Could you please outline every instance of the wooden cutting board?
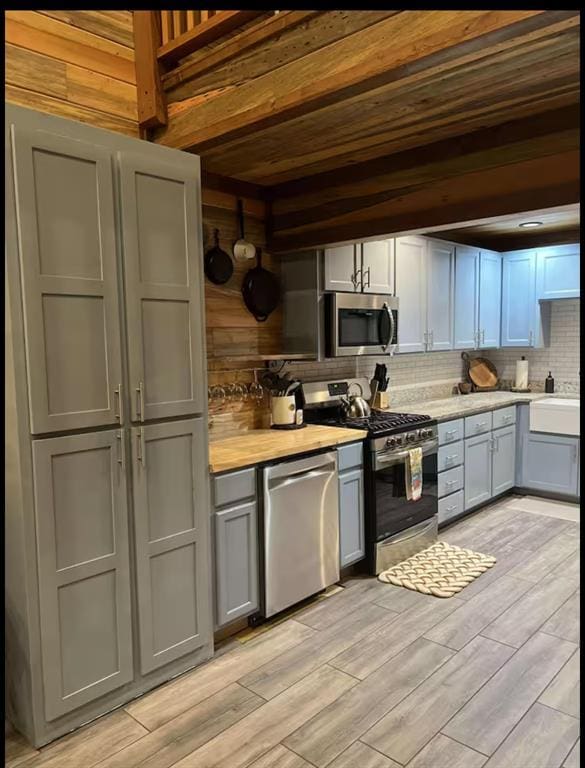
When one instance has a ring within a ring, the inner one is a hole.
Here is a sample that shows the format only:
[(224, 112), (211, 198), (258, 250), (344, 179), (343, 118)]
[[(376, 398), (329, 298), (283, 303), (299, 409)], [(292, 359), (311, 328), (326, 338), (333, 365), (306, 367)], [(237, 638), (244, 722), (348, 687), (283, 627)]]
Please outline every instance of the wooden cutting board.
[(482, 389), (487, 388), (495, 388), (498, 382), (498, 377), (496, 368), (488, 359), (480, 357), (470, 358), (468, 354), (463, 351), (462, 356), (466, 363), (468, 368), (468, 377), (475, 386)]

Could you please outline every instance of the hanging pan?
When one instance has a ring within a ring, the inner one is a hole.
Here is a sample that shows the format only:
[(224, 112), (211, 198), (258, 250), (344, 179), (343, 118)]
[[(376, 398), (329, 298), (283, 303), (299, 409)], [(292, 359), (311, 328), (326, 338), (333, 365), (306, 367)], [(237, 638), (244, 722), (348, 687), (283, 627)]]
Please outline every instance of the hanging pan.
[(499, 381), (496, 368), (491, 361), (486, 358), (481, 357), (471, 358), (467, 352), (462, 352), (461, 356), (465, 363), (467, 376), (474, 386), (475, 391), (485, 390), (486, 391), (492, 391), (496, 389)]
[(240, 238), (236, 240), (233, 246), (233, 254), (236, 261), (244, 261), (253, 259), (256, 254), (256, 248), (250, 241), (245, 240), (244, 229), (243, 204), (241, 199), (238, 199), (237, 203), (240, 234)]
[(231, 257), (219, 247), (219, 229), (214, 229), (214, 245), (205, 253), (204, 262), (204, 267), (207, 278), (213, 283), (217, 285), (225, 284), (232, 276), (234, 269), (233, 263)]
[(278, 281), (275, 275), (261, 266), (261, 249), (257, 248), (257, 265), (248, 271), (244, 278), (242, 286), (242, 295), (246, 306), (257, 321), (264, 322), (277, 306), (280, 296), (280, 290)]

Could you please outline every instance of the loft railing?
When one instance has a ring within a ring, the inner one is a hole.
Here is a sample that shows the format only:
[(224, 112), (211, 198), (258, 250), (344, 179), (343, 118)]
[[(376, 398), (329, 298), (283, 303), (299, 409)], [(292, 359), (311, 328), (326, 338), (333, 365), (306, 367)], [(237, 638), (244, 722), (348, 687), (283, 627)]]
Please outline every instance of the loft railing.
[(180, 60), (201, 48), (219, 40), (251, 22), (278, 12), (270, 11), (134, 11), (134, 34), (139, 123), (142, 129), (152, 128), (167, 124), (166, 104), (160, 76), (177, 66)]

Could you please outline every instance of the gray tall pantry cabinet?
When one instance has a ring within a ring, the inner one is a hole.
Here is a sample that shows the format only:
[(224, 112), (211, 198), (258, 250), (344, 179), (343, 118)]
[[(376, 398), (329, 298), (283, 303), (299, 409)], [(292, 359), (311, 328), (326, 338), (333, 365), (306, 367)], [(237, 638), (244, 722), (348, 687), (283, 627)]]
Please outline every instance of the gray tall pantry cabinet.
[(6, 433), (6, 700), (9, 719), (37, 747), (211, 657), (213, 650), (211, 606), (206, 387), (201, 241), (200, 165), (197, 157), (78, 123), (7, 105), (5, 133), (6, 201), (5, 323)]

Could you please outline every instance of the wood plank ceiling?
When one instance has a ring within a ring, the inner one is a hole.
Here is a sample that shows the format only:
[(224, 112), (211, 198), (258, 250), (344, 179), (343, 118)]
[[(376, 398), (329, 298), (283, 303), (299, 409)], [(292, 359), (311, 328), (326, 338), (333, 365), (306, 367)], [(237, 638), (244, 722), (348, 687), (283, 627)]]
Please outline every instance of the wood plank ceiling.
[[(186, 78), (167, 77), (168, 125), (154, 132), (155, 141), (199, 153), (208, 178), (231, 177), (272, 202), (269, 247), (283, 251), (434, 226), (573, 203), (579, 200), (579, 12), (573, 11), (333, 11), (307, 13), (281, 35), (238, 56), (234, 37), (224, 44), (232, 47), (230, 62), (203, 72), (190, 80), (189, 68), (197, 70), (197, 56), (182, 64)], [(221, 59), (219, 46), (214, 47), (214, 57)]]

